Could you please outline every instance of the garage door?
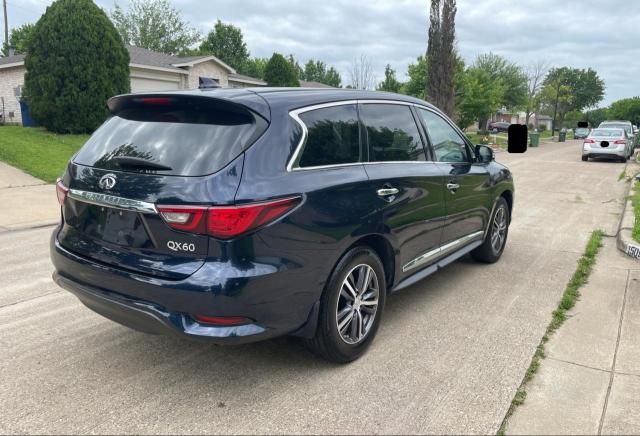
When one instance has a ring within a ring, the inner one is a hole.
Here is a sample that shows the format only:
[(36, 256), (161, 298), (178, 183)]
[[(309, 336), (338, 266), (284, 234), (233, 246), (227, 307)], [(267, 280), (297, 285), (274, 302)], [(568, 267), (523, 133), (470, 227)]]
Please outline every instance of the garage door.
[(131, 91), (134, 92), (157, 91), (175, 90), (179, 90), (179, 83), (177, 82), (154, 79), (142, 78), (131, 78)]

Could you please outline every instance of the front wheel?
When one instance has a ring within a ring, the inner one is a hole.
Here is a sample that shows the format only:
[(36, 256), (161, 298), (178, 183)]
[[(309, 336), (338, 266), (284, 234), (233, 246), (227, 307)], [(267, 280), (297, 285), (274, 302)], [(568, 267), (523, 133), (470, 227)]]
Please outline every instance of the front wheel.
[(483, 244), (471, 252), (472, 257), (477, 261), (488, 263), (494, 263), (500, 258), (506, 244), (507, 239), (510, 213), (508, 205), (505, 198), (501, 197), (497, 200), (493, 215), (488, 223), (489, 227)]
[(322, 296), (317, 330), (314, 338), (307, 341), (307, 345), (317, 354), (330, 361), (338, 363), (345, 363), (355, 360), (363, 354), (372, 342), (379, 326), (386, 299), (386, 282), (384, 269), (380, 260), (374, 251), (366, 247), (356, 247), (345, 254), (336, 267), (329, 280)]

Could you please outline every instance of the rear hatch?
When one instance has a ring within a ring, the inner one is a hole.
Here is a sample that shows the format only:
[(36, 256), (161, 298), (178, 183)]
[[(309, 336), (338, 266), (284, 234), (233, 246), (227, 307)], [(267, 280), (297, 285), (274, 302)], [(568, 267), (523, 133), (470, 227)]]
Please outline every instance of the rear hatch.
[(622, 145), (626, 145), (626, 141), (623, 136), (621, 128), (599, 128), (593, 132), (585, 142), (590, 142), (592, 148), (597, 148), (613, 150), (618, 149)]
[(209, 249), (209, 236), (171, 228), (157, 211), (158, 206), (206, 206), (233, 203), (242, 172), (245, 149), (267, 129), (267, 120), (246, 106), (233, 101), (200, 96), (172, 94), (119, 96), (108, 101), (112, 116), (96, 131), (73, 159), (61, 182), (60, 190), (69, 189), (63, 205), (63, 225), (58, 237), (62, 246), (75, 253), (102, 263), (139, 273), (171, 279), (182, 279), (194, 273), (205, 262)]

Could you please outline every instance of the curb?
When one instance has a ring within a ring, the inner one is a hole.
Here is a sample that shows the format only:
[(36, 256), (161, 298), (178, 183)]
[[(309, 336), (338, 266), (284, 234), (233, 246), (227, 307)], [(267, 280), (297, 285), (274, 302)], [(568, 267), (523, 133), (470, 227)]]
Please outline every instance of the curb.
[(634, 190), (637, 180), (634, 178), (627, 193), (625, 205), (618, 228), (616, 239), (616, 244), (618, 249), (628, 256), (636, 259), (640, 259), (640, 245), (633, 240), (632, 235), (632, 231), (634, 224), (634, 213), (632, 201), (629, 197), (630, 193)]
[(55, 220), (46, 220), (28, 223), (0, 226), (0, 234), (11, 232), (27, 230), (36, 229), (47, 227), (52, 227), (59, 224), (60, 218)]

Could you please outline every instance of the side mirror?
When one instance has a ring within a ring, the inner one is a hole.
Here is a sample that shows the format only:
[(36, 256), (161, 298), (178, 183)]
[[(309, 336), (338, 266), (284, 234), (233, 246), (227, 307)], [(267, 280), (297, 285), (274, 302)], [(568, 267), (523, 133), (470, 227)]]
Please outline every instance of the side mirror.
[(489, 147), (485, 145), (476, 145), (475, 148), (476, 162), (481, 163), (489, 163), (495, 159), (494, 151)]

